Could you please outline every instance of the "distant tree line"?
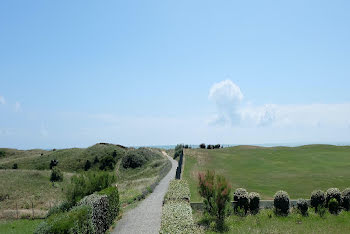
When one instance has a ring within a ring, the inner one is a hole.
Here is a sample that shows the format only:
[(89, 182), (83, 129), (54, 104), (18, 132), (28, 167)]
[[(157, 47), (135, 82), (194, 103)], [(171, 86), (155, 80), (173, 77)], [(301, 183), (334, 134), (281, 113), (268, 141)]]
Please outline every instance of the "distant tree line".
[(201, 143), (199, 146), (199, 148), (204, 149), (216, 149), (223, 148), (223, 146), (219, 144), (213, 145), (210, 144), (206, 145), (205, 143)]

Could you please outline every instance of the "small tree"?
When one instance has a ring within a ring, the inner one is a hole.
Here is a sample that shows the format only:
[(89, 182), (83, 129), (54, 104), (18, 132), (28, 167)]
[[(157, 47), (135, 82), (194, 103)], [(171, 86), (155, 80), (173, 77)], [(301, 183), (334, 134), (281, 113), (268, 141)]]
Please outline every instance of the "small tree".
[(97, 156), (95, 156), (93, 163), (94, 164), (100, 163), (99, 162), (99, 160)]
[(101, 163), (100, 168), (102, 170), (113, 170), (115, 166), (116, 162), (114, 158), (112, 156), (108, 155), (104, 157), (103, 157), (100, 163)]
[(199, 176), (199, 187), (198, 185), (200, 195), (204, 198), (205, 209), (208, 214), (214, 218), (215, 218), (216, 224), (218, 230), (222, 231), (224, 227), (224, 221), (227, 214), (230, 201), (230, 196), (231, 188), (227, 181), (224, 177), (219, 175), (215, 176), (215, 173), (211, 171), (207, 171), (207, 174), (199, 173), (198, 178)]
[(56, 166), (58, 165), (58, 160), (54, 159), (50, 161), (50, 169), (51, 169)]
[(52, 182), (59, 182), (63, 181), (63, 173), (56, 167), (55, 166), (52, 170), (50, 178), (51, 183)]
[(202, 149), (205, 149), (206, 147), (207, 146), (203, 143), (202, 143), (198, 146)]
[(87, 171), (91, 168), (91, 162), (88, 160), (87, 160), (84, 166), (84, 170)]
[(12, 169), (18, 169), (18, 164), (16, 163), (14, 163), (12, 167)]

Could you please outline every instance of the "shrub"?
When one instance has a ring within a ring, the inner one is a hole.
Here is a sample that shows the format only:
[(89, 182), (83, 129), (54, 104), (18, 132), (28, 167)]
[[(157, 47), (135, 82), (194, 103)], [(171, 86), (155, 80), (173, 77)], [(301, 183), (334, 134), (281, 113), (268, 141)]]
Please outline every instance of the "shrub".
[(328, 207), (328, 208), (331, 214), (337, 214), (339, 210), (339, 203), (337, 199), (336, 198), (332, 198), (329, 200)]
[(18, 169), (18, 164), (16, 163), (14, 163), (12, 167), (12, 169)]
[(6, 157), (5, 156), (6, 153), (4, 151), (0, 151), (0, 158), (2, 157)]
[(106, 195), (108, 199), (108, 205), (109, 203), (108, 212), (108, 219), (107, 217), (108, 225), (114, 224), (113, 223), (115, 219), (119, 214), (120, 210), (120, 202), (119, 195), (117, 187), (113, 186), (114, 187), (109, 187), (97, 193), (100, 195)]
[(68, 186), (66, 192), (66, 198), (68, 202), (74, 205), (81, 199), (85, 196), (89, 195), (95, 192), (100, 191), (108, 187), (115, 182), (115, 175), (107, 172), (98, 171), (98, 172), (89, 171), (78, 175), (76, 175), (71, 178), (71, 182)]
[(59, 182), (63, 181), (63, 174), (60, 169), (59, 169), (56, 167), (55, 166), (52, 170), (50, 178), (51, 183), (52, 182)]
[(208, 214), (215, 218), (216, 223), (218, 231), (222, 231), (224, 227), (224, 220), (228, 213), (228, 209), (230, 202), (230, 196), (231, 188), (224, 176), (217, 175), (216, 177), (214, 172), (207, 171), (207, 174), (199, 173), (199, 191), (200, 195), (204, 198), (205, 209)]
[(347, 211), (349, 211), (350, 209), (350, 188), (346, 188), (342, 193), (342, 207)]
[(288, 193), (284, 191), (280, 190), (281, 191), (276, 192), (274, 196), (274, 205), (276, 214), (281, 215), (288, 215), (289, 211), (289, 201), (290, 201)]
[(252, 214), (257, 214), (259, 211), (260, 198), (260, 194), (259, 193), (251, 192), (248, 197), (249, 199), (249, 209)]
[(72, 204), (67, 201), (64, 201), (58, 205), (53, 207), (48, 211), (47, 216), (48, 217), (54, 214), (59, 214), (57, 213), (65, 212), (69, 211), (69, 210), (72, 206)]
[(95, 233), (92, 222), (91, 215), (91, 211), (92, 213), (91, 207), (87, 206), (79, 206), (75, 207), (68, 212), (60, 213), (52, 215), (39, 225), (38, 226), (35, 231), (35, 234), (42, 234), (53, 233), (57, 234), (74, 233)]
[(50, 169), (51, 169), (56, 166), (58, 165), (58, 160), (54, 159), (50, 161), (50, 166), (49, 164)]
[(162, 209), (162, 214), (161, 223), (160, 234), (179, 233), (197, 233), (197, 230), (194, 224), (192, 216), (192, 211), (191, 207), (188, 202), (175, 202), (171, 202), (165, 203)]
[(92, 194), (90, 195), (85, 197), (77, 204), (81, 206), (83, 205), (92, 207), (92, 218), (91, 216), (93, 226), (95, 231), (95, 233), (105, 233), (109, 226), (109, 219), (108, 221), (109, 215), (108, 217), (109, 204), (108, 199), (106, 195), (102, 195)]
[(99, 162), (99, 160), (97, 156), (95, 156), (93, 163), (94, 164), (100, 163)]
[(179, 144), (181, 145), (178, 145), (175, 147), (174, 158), (175, 159), (180, 156), (181, 156), (182, 153), (183, 155), (183, 145)]
[(326, 193), (326, 205), (328, 208), (329, 201), (333, 198), (335, 198), (337, 200), (338, 204), (341, 204), (341, 193), (339, 189), (337, 188), (329, 188)]
[(140, 167), (146, 163), (147, 161), (145, 157), (134, 150), (132, 151), (128, 151), (126, 155), (123, 157), (122, 162), (123, 167), (127, 169), (128, 168), (135, 168)]
[(308, 213), (308, 204), (306, 200), (304, 199), (298, 199), (297, 204), (297, 208), (303, 216), (306, 216)]
[(91, 162), (88, 160), (87, 160), (84, 166), (84, 170), (87, 171), (91, 168)]
[(182, 200), (190, 202), (190, 191), (187, 182), (184, 180), (172, 180), (169, 185), (168, 191), (167, 192), (164, 198), (164, 203), (168, 202), (169, 201), (180, 201)]
[(243, 188), (238, 188), (234, 193), (234, 195), (233, 200), (237, 202), (237, 203), (235, 207), (235, 211), (239, 210), (238, 209), (238, 208), (244, 212), (244, 214), (246, 214), (248, 210), (249, 206), (249, 201), (248, 192)]
[(311, 197), (311, 207), (314, 207), (316, 212), (318, 212), (319, 205), (320, 206), (324, 206), (325, 204), (325, 193), (321, 190), (316, 190), (312, 192)]
[(202, 149), (205, 149), (206, 147), (207, 146), (203, 143), (202, 143), (198, 146)]
[(102, 170), (113, 170), (115, 166), (116, 162), (115, 158), (112, 157), (114, 156), (108, 155), (107, 155), (103, 157), (100, 162), (100, 166), (99, 169)]

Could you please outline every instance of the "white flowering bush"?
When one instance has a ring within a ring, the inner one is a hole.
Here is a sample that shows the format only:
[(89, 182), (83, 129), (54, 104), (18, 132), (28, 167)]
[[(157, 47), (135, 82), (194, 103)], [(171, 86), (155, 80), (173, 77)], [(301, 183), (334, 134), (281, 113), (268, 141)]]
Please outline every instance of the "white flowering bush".
[(190, 192), (189, 187), (186, 181), (184, 180), (172, 180), (169, 185), (168, 191), (165, 196), (164, 199), (164, 203), (168, 202), (169, 201), (180, 201), (182, 200), (190, 202)]
[(92, 209), (92, 222), (94, 227), (95, 233), (99, 234), (100, 233), (105, 233), (105, 232), (109, 227), (109, 219), (108, 221), (109, 213), (109, 204), (108, 197), (105, 195), (101, 195), (93, 194), (83, 198), (78, 204), (79, 205), (83, 205), (90, 206)]
[(191, 207), (189, 203), (184, 201), (170, 201), (163, 205), (162, 212), (162, 218), (161, 223), (160, 234), (171, 233), (171, 234), (190, 233), (197, 233), (194, 224), (192, 216), (192, 211)]

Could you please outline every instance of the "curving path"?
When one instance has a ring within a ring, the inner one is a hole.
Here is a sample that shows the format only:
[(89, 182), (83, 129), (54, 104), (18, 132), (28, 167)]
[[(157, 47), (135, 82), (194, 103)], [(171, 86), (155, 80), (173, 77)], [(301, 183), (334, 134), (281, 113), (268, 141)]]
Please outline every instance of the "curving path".
[(154, 234), (159, 233), (161, 221), (161, 217), (162, 205), (164, 196), (167, 191), (170, 180), (174, 179), (175, 177), (176, 168), (178, 163), (170, 157), (163, 151), (163, 154), (168, 157), (172, 164), (172, 167), (168, 174), (163, 178), (152, 193), (145, 199), (135, 208), (127, 212), (123, 215), (122, 219), (118, 221), (116, 228), (111, 233), (133, 234), (146, 233)]

